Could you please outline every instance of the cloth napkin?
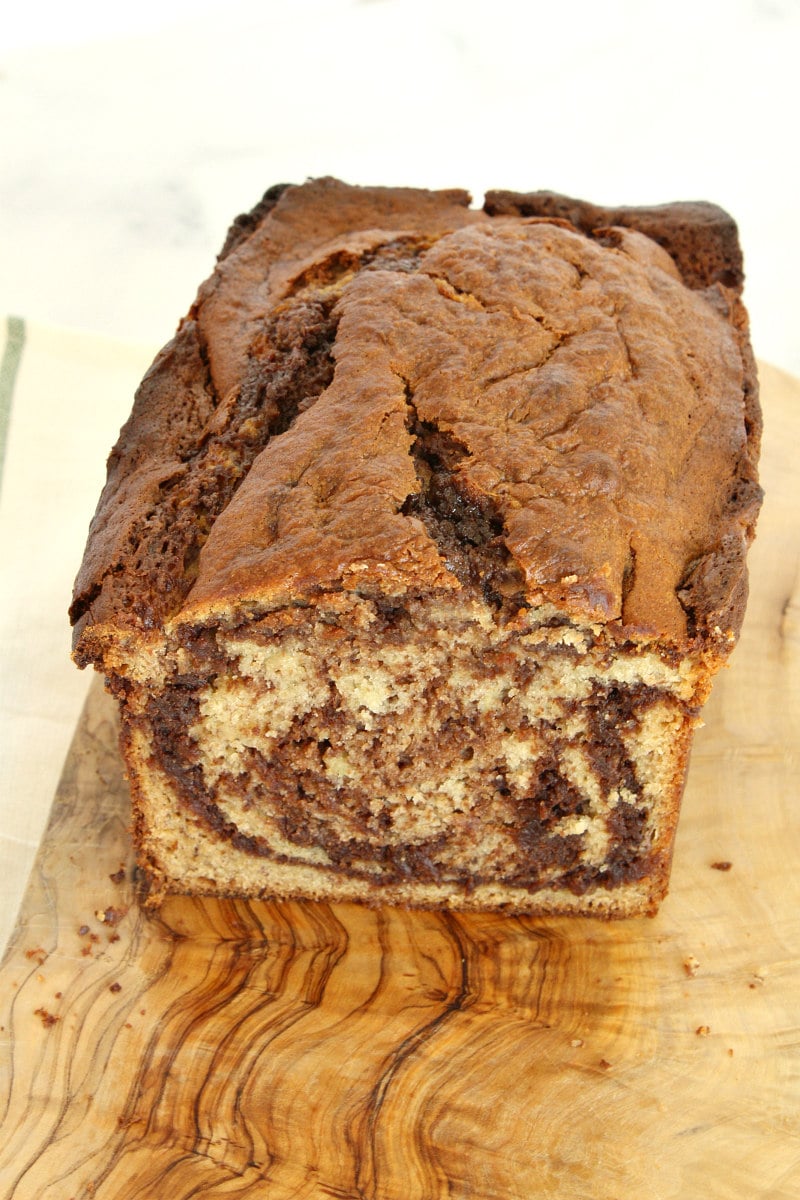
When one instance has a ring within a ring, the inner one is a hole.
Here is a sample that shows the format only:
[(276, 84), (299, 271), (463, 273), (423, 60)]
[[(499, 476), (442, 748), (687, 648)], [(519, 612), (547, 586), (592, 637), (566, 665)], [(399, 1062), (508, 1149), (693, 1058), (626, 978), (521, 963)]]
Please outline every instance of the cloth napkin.
[(70, 660), (70, 633), (67, 611), (89, 524), (104, 480), (104, 462), (129, 411), (136, 387), (157, 348), (66, 329), (48, 327), (11, 317), (0, 321), (0, 954), (7, 943), (46, 822), (61, 770), (90, 681), (90, 672), (80, 672)]

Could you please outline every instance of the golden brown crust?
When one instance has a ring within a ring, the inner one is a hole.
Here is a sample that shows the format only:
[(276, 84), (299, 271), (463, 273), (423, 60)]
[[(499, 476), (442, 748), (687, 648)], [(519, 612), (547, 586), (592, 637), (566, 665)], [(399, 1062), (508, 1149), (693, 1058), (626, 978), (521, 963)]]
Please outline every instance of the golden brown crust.
[(744, 278), (743, 263), (736, 224), (730, 215), (717, 206), (706, 202), (678, 202), (648, 207), (605, 207), (546, 191), (527, 193), (496, 190), (487, 193), (483, 209), (491, 216), (545, 217), (565, 220), (575, 228), (589, 235), (603, 228), (619, 226), (637, 230), (664, 248), (674, 260), (685, 283), (693, 289), (704, 289), (718, 283), (741, 294)]
[(748, 316), (740, 298), (744, 283), (743, 259), (735, 220), (719, 206), (701, 201), (675, 203), (646, 207), (605, 207), (546, 191), (523, 193), (498, 190), (487, 193), (483, 209), (491, 216), (547, 217), (567, 222), (587, 234), (600, 237), (611, 232), (610, 227), (630, 228), (646, 235), (671, 255), (687, 287), (703, 292), (704, 297), (728, 321), (736, 337), (742, 364), (745, 438), (732, 469), (734, 480), (727, 504), (727, 528), (710, 540), (710, 547), (687, 565), (684, 580), (676, 592), (688, 616), (688, 629), (708, 635), (718, 628), (739, 635), (747, 598), (746, 550), (753, 536), (762, 497), (757, 471), (762, 425), (756, 365), (750, 343)]
[(171, 582), (185, 569), (179, 548), (166, 546), (164, 539), (153, 538), (154, 516), (187, 473), (187, 464), (196, 453), (218, 401), (210, 386), (195, 321), (187, 319), (154, 361), (137, 391), (133, 411), (108, 459), (106, 483), (91, 525), (84, 558), (75, 585), (70, 615), (76, 627), (76, 646), (91, 635), (92, 625), (131, 621), (143, 630), (153, 626), (152, 592), (162, 589), (168, 594)]
[[(394, 593), (460, 587), (430, 532), (404, 507), (420, 488), (412, 451), (414, 422), (448, 433), (461, 454), (453, 477), (462, 493), (491, 508), (531, 602), (553, 601), (574, 615), (680, 641), (699, 635), (725, 651), (739, 632), (746, 589), (744, 557), (760, 499), (755, 470), (759, 417), (746, 318), (740, 301), (741, 257), (732, 220), (711, 205), (671, 205), (653, 209), (602, 209), (548, 193), (489, 193), (483, 213), (469, 208), (467, 193), (355, 188), (323, 180), (270, 193), (250, 218), (238, 222), (216, 269), (175, 338), (153, 365), (114, 453), (75, 592), (76, 651), (81, 662), (102, 654), (96, 636), (119, 627), (151, 629), (170, 619), (200, 619), (230, 605), (302, 603), (331, 587)], [(231, 429), (251, 419), (236, 409), (280, 356), (274, 321), (304, 297), (328, 295), (333, 336), (326, 351), (336, 370), (313, 406), (254, 436), (253, 452), (231, 451)], [(226, 470), (231, 481), (201, 513), (200, 532), (189, 536), (179, 517)]]
[(367, 249), (404, 233), (433, 237), (484, 217), (470, 208), (470, 194), (456, 189), (439, 192), (401, 188), (354, 188), (327, 177), (286, 189), (249, 236), (220, 261), (214, 274), (200, 289), (193, 311), (206, 346), (213, 384), (222, 399), (241, 382), (242, 370), (265, 313), (291, 290), (296, 280), (318, 262), (356, 260)]

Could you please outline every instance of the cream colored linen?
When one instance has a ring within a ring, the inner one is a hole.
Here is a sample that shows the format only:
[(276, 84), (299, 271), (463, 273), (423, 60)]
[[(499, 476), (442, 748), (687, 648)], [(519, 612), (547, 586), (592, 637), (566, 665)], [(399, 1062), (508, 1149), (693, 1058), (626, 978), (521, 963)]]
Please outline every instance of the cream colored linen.
[[(6, 435), (0, 486), (0, 952), (7, 942), (49, 811), (58, 778), (90, 679), (71, 664), (67, 610), (89, 523), (104, 477), (104, 461), (128, 412), (137, 383), (154, 355), (154, 348), (79, 332), (2, 319), (0, 323), (0, 357), (5, 356)], [(21, 357), (9, 345), (9, 331), (16, 341), (25, 329)]]

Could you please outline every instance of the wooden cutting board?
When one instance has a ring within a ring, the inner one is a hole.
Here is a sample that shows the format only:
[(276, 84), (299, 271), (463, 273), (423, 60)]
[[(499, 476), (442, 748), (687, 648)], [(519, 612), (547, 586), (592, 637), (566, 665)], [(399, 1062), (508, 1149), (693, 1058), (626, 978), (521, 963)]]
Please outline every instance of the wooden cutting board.
[(800, 741), (800, 516), (795, 459), (800, 439), (800, 384), (765, 367), (765, 482), (769, 494), (752, 560), (752, 596), (746, 628), (730, 669), (719, 679), (696, 745), (678, 840), (671, 893), (658, 918), (608, 924), (568, 918), (544, 920), (427, 914), (318, 905), (170, 900), (157, 916), (138, 907), (127, 827), (127, 805), (110, 702), (95, 686), (75, 737), (17, 928), (0, 974), (0, 1195), (17, 1200), (124, 1200), (267, 1197), (271, 1200), (437, 1200), (441, 1198), (597, 1200), (797, 1200), (800, 1192), (800, 830), (797, 748)]

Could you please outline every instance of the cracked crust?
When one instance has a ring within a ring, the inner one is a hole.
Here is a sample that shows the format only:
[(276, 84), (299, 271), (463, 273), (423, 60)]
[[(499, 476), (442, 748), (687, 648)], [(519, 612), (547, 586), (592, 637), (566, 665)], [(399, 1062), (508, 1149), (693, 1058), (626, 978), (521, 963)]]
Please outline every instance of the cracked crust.
[[(760, 498), (756, 475), (758, 412), (743, 309), (730, 284), (741, 284), (741, 259), (728, 216), (708, 205), (606, 210), (546, 194), (489, 193), (485, 214), (468, 209), (465, 194), (360, 189), (322, 180), (302, 188), (272, 189), (254, 215), (235, 224), (216, 274), (143, 383), (133, 414), (109, 463), (109, 479), (93, 525), (73, 602), (78, 658), (92, 658), (93, 627), (133, 624), (148, 629), (184, 611), (192, 621), (233, 603), (283, 604), (329, 587), (403, 589), (459, 587), (432, 537), (412, 512), (419, 485), (410, 453), (409, 413), (458, 440), (465, 452), (452, 478), (472, 503), (490, 505), (530, 600), (554, 602), (591, 620), (617, 621), (679, 640), (698, 631), (736, 637), (742, 615), (744, 556)], [(270, 372), (284, 390), (292, 365), (280, 359), (276, 323), (305, 302), (318, 305), (319, 378), (294, 380), (305, 411), (262, 413)], [(188, 494), (199, 521), (183, 534), (168, 511), (171, 495), (186, 511)], [(623, 222), (597, 238), (584, 231)]]
[(741, 257), (730, 217), (707, 204), (606, 210), (546, 193), (489, 193), (483, 212), (470, 208), (467, 193), (352, 188), (331, 179), (274, 189), (231, 229), (213, 276), (143, 382), (114, 452), (76, 585), (72, 610), (75, 661), (103, 669), (120, 701), (141, 861), (156, 889), (317, 896), (529, 911), (651, 912), (664, 894), (691, 733), (713, 674), (736, 642), (746, 602), (746, 554), (760, 502), (756, 470), (761, 418), (741, 290)]

